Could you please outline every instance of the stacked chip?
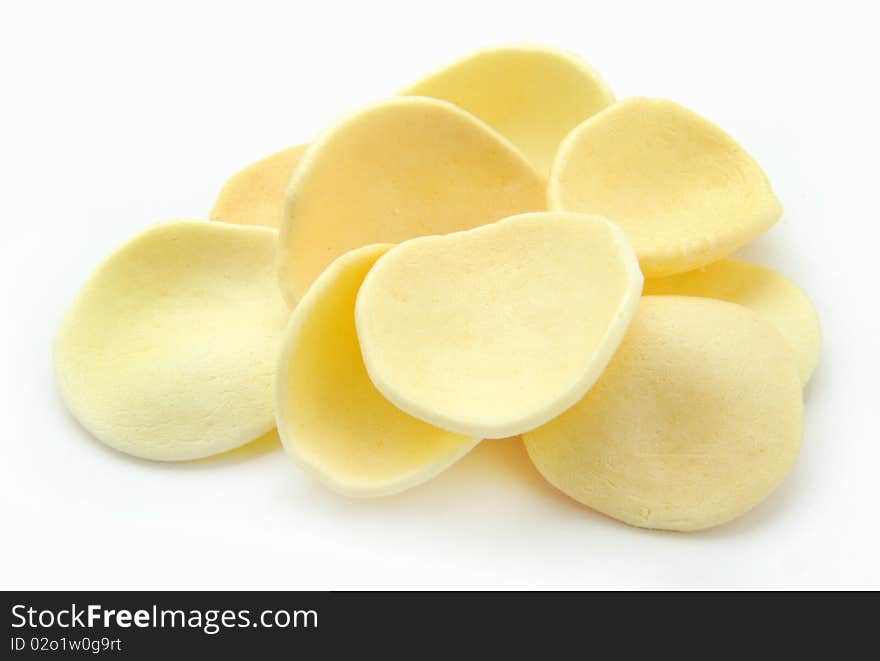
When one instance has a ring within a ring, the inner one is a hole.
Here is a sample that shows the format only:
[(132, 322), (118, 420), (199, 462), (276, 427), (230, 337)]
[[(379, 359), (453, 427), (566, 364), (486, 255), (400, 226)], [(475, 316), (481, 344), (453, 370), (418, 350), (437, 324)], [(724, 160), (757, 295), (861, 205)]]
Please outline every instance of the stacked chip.
[(732, 138), (706, 119), (668, 100), (636, 98), (617, 101), (600, 75), (577, 57), (545, 47), (512, 46), (479, 51), (410, 86), (393, 98), (369, 105), (333, 123), (309, 144), (285, 149), (246, 168), (227, 181), (207, 221), (174, 221), (148, 229), (114, 252), (84, 284), (55, 338), (56, 376), (69, 410), (98, 439), (122, 452), (157, 461), (191, 460), (222, 453), (276, 430), (295, 463), (330, 487), (349, 496), (385, 496), (419, 485), (453, 464), (479, 442), (516, 436), (546, 481), (585, 505), (634, 526), (693, 531), (724, 523), (750, 510), (778, 485), (795, 462), (803, 431), (802, 390), (818, 360), (820, 335), (816, 312), (806, 295), (784, 275), (728, 256), (776, 223), (783, 211), (763, 170)]

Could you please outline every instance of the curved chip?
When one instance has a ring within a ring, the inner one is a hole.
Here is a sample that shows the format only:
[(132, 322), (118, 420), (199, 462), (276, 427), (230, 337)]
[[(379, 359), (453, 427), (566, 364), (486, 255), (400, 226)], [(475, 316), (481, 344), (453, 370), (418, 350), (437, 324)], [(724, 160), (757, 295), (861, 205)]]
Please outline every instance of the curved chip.
[(614, 102), (614, 96), (607, 84), (592, 67), (575, 55), (547, 47), (528, 45), (513, 45), (480, 50), (428, 76), (404, 90), (402, 94), (432, 97), (452, 102), (478, 117), (507, 137), (525, 153), (543, 176), (547, 176), (560, 142), (575, 126)]
[(577, 402), (598, 377), (615, 351), (635, 310), (643, 284), (637, 261), (622, 231), (604, 218), (579, 214), (545, 212), (518, 215), (484, 227), (443, 236), (421, 237), (401, 244), (380, 258), (365, 280), (357, 299), (356, 324), (365, 363), (372, 382), (395, 405), (418, 418), (446, 430), (486, 438), (512, 436), (542, 424)]
[(550, 209), (599, 213), (620, 224), (629, 236), (646, 277), (657, 277), (692, 270), (726, 256), (772, 226), (783, 212), (761, 167), (729, 136), (711, 122), (671, 101), (635, 97), (618, 103), (582, 123), (561, 143), (547, 187)]
[(277, 379), (276, 402), (278, 431), (286, 450), (299, 465), (338, 492), (352, 496), (381, 496), (399, 492), (428, 480), (465, 455), (480, 440), (447, 432), (428, 425), (397, 409), (376, 390), (366, 373), (360, 354), (354, 322), (354, 308), (357, 293), (365, 274), (390, 245), (373, 245), (354, 250), (337, 259), (318, 279), (297, 307), (285, 332)]
[(725, 300), (743, 305), (753, 310), (774, 324), (795, 351), (802, 383), (806, 384), (818, 360), (821, 344), (821, 334), (818, 316), (812, 303), (805, 293), (793, 282), (781, 274), (768, 268), (734, 259), (724, 259), (698, 270), (663, 278), (645, 280), (644, 294), (697, 296)]
[(155, 460), (183, 460), (201, 458), (241, 446), (274, 428), (273, 375), (281, 333), (289, 313), (277, 289), (274, 271), (277, 231), (202, 221), (179, 221), (159, 225), (144, 231), (115, 251), (88, 279), (63, 320), (55, 338), (54, 367), (62, 395), (72, 414), (101, 441), (128, 454)]
[(294, 172), (309, 145), (301, 145), (285, 149), (253, 163), (235, 174), (226, 182), (220, 192), (209, 217), (213, 220), (246, 225), (258, 225), (275, 228), (280, 227), (284, 212), (285, 193)]
[(581, 401), (551, 423), (523, 435), (530, 458), (548, 481), (574, 499), (623, 522), (640, 527), (686, 531), (716, 526), (743, 514), (772, 492), (793, 465), (800, 446), (803, 424), (801, 385), (794, 357), (781, 334), (771, 324), (747, 308), (727, 302), (696, 297), (644, 296), (624, 341), (599, 381)]
[(352, 249), (379, 242), (396, 243), (416, 236), (468, 229), (519, 212), (545, 209), (545, 189), (540, 177), (520, 152), (492, 129), (456, 106), (439, 100), (403, 96), (367, 107), (326, 130), (311, 146), (291, 182), (280, 238), (280, 284), (288, 303), (295, 304), (320, 272), (335, 258)]

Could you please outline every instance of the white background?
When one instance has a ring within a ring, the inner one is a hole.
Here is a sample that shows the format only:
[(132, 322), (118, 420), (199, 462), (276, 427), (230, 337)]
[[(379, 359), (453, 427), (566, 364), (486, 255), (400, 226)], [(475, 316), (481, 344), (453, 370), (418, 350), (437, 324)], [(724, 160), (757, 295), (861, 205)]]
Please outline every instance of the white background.
[[(776, 3), (583, 2), (369, 2), (189, 3), (5, 3), (0, 18), (0, 166), (2, 411), (0, 586), (4, 588), (551, 588), (880, 587), (880, 391), (880, 319), (876, 283), (880, 239), (876, 19), (866, 14), (872, 3)], [(687, 535), (636, 530), (593, 513), (545, 485), (517, 444), (487, 442), (438, 479), (396, 497), (360, 502), (336, 496), (299, 471), (276, 446), (265, 446), (206, 461), (171, 466), (135, 460), (101, 447), (67, 416), (54, 386), (50, 356), (52, 334), (80, 285), (104, 256), (136, 232), (159, 220), (206, 215), (223, 180), (242, 166), (285, 146), (306, 142), (327, 122), (365, 102), (381, 98), (475, 47), (522, 40), (550, 43), (579, 53), (601, 71), (619, 96), (667, 96), (711, 118), (738, 139), (765, 168), (787, 210), (782, 222), (744, 251), (746, 258), (775, 267), (797, 281), (814, 299), (822, 318), (825, 346), (806, 398), (806, 436), (797, 466), (777, 492), (745, 518), (712, 531)]]

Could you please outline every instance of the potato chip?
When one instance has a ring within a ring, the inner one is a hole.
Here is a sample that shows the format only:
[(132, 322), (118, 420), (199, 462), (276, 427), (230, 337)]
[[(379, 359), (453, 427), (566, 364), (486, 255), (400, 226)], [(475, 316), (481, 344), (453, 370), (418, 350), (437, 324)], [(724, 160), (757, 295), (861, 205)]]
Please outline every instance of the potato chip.
[(802, 382), (806, 384), (818, 360), (821, 343), (821, 333), (817, 313), (811, 301), (798, 286), (781, 274), (765, 267), (733, 259), (724, 259), (707, 266), (702, 269), (667, 277), (646, 280), (643, 294), (697, 296), (725, 300), (743, 305), (753, 310), (771, 322), (783, 334), (795, 353)]
[(296, 167), (302, 159), (308, 145), (301, 145), (283, 150), (260, 160), (248, 166), (231, 177), (224, 185), (210, 214), (212, 220), (248, 225), (261, 225), (277, 229), (281, 224), (283, 218), (285, 193)]
[(300, 299), (314, 279), (332, 260), (352, 249), (379, 242), (395, 243), (421, 235), (444, 233), (480, 226), (515, 213), (545, 209), (545, 184), (526, 158), (503, 137), (469, 114), (451, 104), (433, 99), (402, 97), (378, 103), (351, 115), (325, 131), (309, 148), (292, 181), (287, 197), (286, 213), (280, 236), (280, 283), (287, 302), (292, 305)]
[(581, 401), (550, 423), (523, 435), (530, 458), (547, 480), (572, 498), (625, 523), (641, 527), (685, 531), (709, 528), (740, 516), (768, 496), (784, 478), (796, 459), (803, 431), (801, 384), (794, 356), (779, 331), (753, 311), (733, 303), (697, 297), (644, 296), (625, 339), (600, 379)]
[(238, 447), (270, 431), (274, 426), (273, 378), (280, 338), (289, 313), (275, 285), (276, 230), (202, 221), (179, 221), (159, 225), (139, 234), (113, 253), (89, 278), (65, 316), (55, 338), (54, 357), (56, 375), (64, 400), (75, 417), (103, 443), (129, 454), (155, 460), (181, 460), (201, 458)]
[(711, 122), (671, 101), (641, 98), (622, 101), (597, 114), (573, 130), (560, 146), (548, 183), (548, 201), (551, 209), (601, 214), (622, 226), (631, 241), (646, 277), (657, 277), (693, 270), (726, 256), (772, 226), (783, 212), (762, 169), (734, 140)]
[(604, 218), (580, 214), (544, 212), (518, 215), (484, 227), (443, 236), (420, 237), (399, 245), (380, 258), (365, 279), (357, 299), (356, 324), (365, 363), (374, 385), (401, 410), (442, 429), (483, 438), (498, 438), (515, 435), (544, 423), (578, 401), (599, 376), (619, 344), (637, 304), (643, 283), (638, 263), (622, 231)]
[(354, 323), (354, 309), (357, 292), (366, 273), (390, 245), (375, 245), (359, 248), (340, 257), (324, 271), (297, 307), (285, 332), (276, 388), (278, 430), (286, 450), (299, 465), (336, 491), (352, 496), (382, 496), (405, 490), (429, 479), (451, 465), (476, 445), (479, 439), (454, 434), (426, 424), (397, 409), (378, 392), (369, 379), (362, 361)]
[(528, 45), (513, 45), (480, 50), (428, 76), (404, 90), (402, 94), (432, 97), (452, 102), (478, 117), (507, 137), (524, 152), (543, 176), (547, 177), (560, 142), (575, 126), (614, 102), (614, 96), (607, 84), (592, 67), (575, 55), (548, 47)]

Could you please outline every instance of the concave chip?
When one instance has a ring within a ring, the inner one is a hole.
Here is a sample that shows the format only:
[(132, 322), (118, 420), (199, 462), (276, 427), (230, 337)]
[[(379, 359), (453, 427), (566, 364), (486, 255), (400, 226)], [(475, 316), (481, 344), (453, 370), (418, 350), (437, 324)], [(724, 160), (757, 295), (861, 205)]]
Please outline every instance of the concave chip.
[(200, 221), (176, 221), (153, 227), (136, 236), (108, 257), (83, 286), (57, 332), (54, 348), (55, 371), (64, 400), (75, 417), (103, 443), (129, 454), (155, 460), (184, 460), (205, 457), (241, 446), (274, 428), (273, 379), (281, 333), (289, 313), (277, 289), (275, 275), (277, 232), (270, 229)]
[(401, 409), (431, 424), (454, 432), (487, 438), (513, 436), (544, 423), (578, 401), (599, 376), (619, 344), (637, 304), (643, 280), (634, 254), (621, 229), (599, 216), (544, 212), (518, 215), (487, 226), (448, 235), (416, 238), (391, 249), (368, 274), (358, 296), (356, 311), (357, 329), (368, 373), (379, 390)]
[(779, 331), (755, 312), (730, 302), (694, 297), (644, 296), (626, 337), (601, 378), (581, 401), (550, 423), (523, 435), (530, 458), (548, 481), (574, 499), (623, 522), (640, 527), (686, 531), (704, 529), (737, 518), (769, 495), (788, 473), (798, 453), (803, 427), (801, 384), (793, 354)]
[(633, 245), (646, 277), (658, 277), (691, 270), (725, 257), (772, 226), (783, 212), (762, 169), (734, 140), (711, 122), (669, 100), (634, 98), (617, 103), (580, 124), (561, 144), (548, 183), (549, 209), (600, 214), (621, 225)]
[(461, 59), (413, 84), (400, 93), (438, 98), (454, 103), (483, 120), (507, 137), (525, 153), (543, 176), (547, 177), (559, 144), (571, 129), (614, 102), (614, 96), (607, 84), (592, 67), (574, 54), (546, 47), (529, 45), (512, 45), (481, 50)]
[(546, 209), (545, 187), (538, 173), (511, 143), (475, 117), (447, 102), (417, 97), (400, 97), (372, 105), (331, 126), (310, 146), (290, 185), (280, 239), (280, 284), (288, 304), (295, 304), (322, 270), (337, 257), (354, 248), (381, 242), (397, 243), (416, 236), (457, 231), (483, 225), (515, 213)]
[(286, 450), (299, 465), (336, 491), (352, 496), (380, 496), (395, 493), (424, 482), (451, 465), (476, 445), (479, 439), (450, 433), (424, 423), (397, 409), (378, 392), (368, 377), (362, 361), (354, 323), (354, 308), (357, 293), (365, 275), (375, 262), (391, 246), (374, 245), (360, 248), (339, 257), (321, 275), (294, 311), (284, 337), (276, 387), (278, 431)]

